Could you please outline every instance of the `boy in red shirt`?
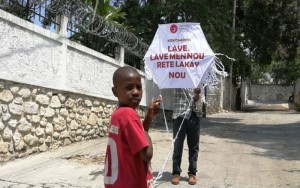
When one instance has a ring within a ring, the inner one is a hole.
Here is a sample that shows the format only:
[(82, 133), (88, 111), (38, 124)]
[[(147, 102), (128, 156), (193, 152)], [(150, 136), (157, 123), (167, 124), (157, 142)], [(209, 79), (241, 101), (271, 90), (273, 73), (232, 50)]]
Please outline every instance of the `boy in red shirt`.
[(138, 107), (142, 97), (143, 92), (142, 88), (141, 77), (137, 70), (129, 66), (125, 66), (117, 69), (114, 73), (113, 78), (113, 86), (112, 90), (115, 97), (117, 97), (119, 102), (118, 107), (111, 116), (106, 154), (106, 160), (104, 174), (104, 180), (105, 188), (149, 188), (150, 184), (147, 180), (153, 177), (150, 168), (150, 161), (153, 155), (153, 148), (151, 139), (148, 133), (151, 121), (159, 111), (159, 104), (161, 100), (157, 99), (151, 102), (149, 109), (143, 123), (141, 121), (139, 116), (135, 110)]

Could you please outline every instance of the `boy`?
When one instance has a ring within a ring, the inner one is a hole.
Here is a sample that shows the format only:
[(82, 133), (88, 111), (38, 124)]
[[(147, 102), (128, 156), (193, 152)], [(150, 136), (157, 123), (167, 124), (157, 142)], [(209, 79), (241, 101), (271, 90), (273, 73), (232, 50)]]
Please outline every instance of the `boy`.
[(117, 97), (119, 102), (118, 107), (113, 113), (111, 117), (109, 131), (108, 142), (106, 154), (106, 160), (104, 174), (104, 183), (106, 188), (149, 188), (150, 184), (146, 182), (152, 176), (150, 168), (150, 161), (153, 155), (153, 151), (152, 142), (148, 132), (152, 119), (158, 114), (160, 99), (157, 99), (151, 102), (151, 103), (143, 124), (142, 123), (135, 109), (138, 107), (142, 97), (143, 92), (142, 88), (141, 77), (137, 70), (129, 66), (125, 66), (117, 69), (114, 73), (113, 78), (113, 84), (112, 91), (115, 97)]

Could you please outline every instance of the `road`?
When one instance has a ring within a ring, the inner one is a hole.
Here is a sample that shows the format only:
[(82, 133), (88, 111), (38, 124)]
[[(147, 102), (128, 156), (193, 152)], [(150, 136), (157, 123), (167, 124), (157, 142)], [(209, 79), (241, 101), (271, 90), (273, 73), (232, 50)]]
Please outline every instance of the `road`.
[[(197, 177), (198, 181), (194, 187), (187, 184), (187, 147), (185, 143), (182, 165), (183, 172), (180, 184), (175, 186), (170, 183), (172, 158), (171, 125), (166, 129), (165, 124), (150, 131), (154, 146), (154, 156), (152, 161), (153, 173), (156, 177), (160, 172), (163, 176), (155, 181), (155, 188), (167, 188), (171, 187), (180, 188), (186, 187), (219, 188), (300, 188), (300, 112), (283, 110), (261, 111), (253, 110), (242, 112), (231, 112), (209, 115), (202, 119), (201, 127), (200, 148)], [(58, 149), (15, 160), (0, 166), (0, 187), (15, 188), (39, 188), (53, 187), (57, 188), (68, 187), (103, 188), (103, 156), (105, 152), (106, 137), (74, 144)]]

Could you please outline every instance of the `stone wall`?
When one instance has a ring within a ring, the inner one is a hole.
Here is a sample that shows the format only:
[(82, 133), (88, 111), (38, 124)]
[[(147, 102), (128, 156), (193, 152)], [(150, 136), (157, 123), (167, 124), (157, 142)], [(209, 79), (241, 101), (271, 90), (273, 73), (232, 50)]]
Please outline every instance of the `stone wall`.
[(33, 86), (0, 80), (0, 161), (6, 161), (15, 158), (26, 156), (33, 153), (42, 152), (52, 148), (57, 148), (69, 144), (73, 142), (105, 136), (111, 112), (115, 107), (115, 102), (99, 99), (92, 97)]
[[(208, 94), (206, 97), (206, 114), (213, 114), (218, 113), (222, 111), (220, 104), (220, 99), (221, 95), (219, 93), (215, 93), (213, 94)], [(203, 103), (202, 105), (204, 105)]]
[[(107, 129), (112, 111), (116, 108), (116, 101), (108, 100), (90, 96), (35, 86), (8, 81), (0, 80), (0, 162), (7, 161), (16, 158), (27, 156), (31, 154), (40, 152), (70, 144), (74, 142), (106, 136)], [(162, 111), (154, 122), (154, 127), (158, 126), (162, 127), (164, 121)], [(147, 107), (139, 107), (138, 112), (143, 120)], [(166, 111), (167, 120), (171, 120), (171, 111)]]
[(290, 96), (293, 94), (294, 90), (294, 85), (277, 85), (273, 84), (265, 85), (252, 84), (254, 85), (250, 85), (249, 89), (250, 91), (249, 98), (250, 100), (267, 101), (288, 101)]
[[(211, 90), (208, 87), (206, 90), (206, 113), (209, 114), (213, 114), (222, 112), (227, 110), (230, 109), (229, 90), (229, 81), (230, 81), (228, 77), (223, 77), (219, 76), (218, 79), (220, 80), (219, 84), (215, 88)], [(231, 97), (232, 97), (231, 102), (232, 109), (234, 109), (235, 101), (235, 92), (236, 90), (233, 86), (232, 91), (233, 93)]]

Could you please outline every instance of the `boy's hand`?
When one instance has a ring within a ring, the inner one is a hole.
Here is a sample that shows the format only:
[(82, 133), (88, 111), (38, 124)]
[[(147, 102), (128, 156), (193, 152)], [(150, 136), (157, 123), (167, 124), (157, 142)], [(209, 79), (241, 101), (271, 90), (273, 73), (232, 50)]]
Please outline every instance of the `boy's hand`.
[(151, 118), (152, 116), (152, 118), (159, 113), (160, 108), (160, 104), (161, 100), (162, 99), (158, 98), (157, 99), (151, 102), (149, 107), (148, 114), (148, 116), (149, 114)]
[(160, 108), (159, 105), (160, 107), (161, 98), (157, 98), (157, 99), (151, 102), (147, 113), (145, 118), (143, 122), (144, 129), (147, 133), (148, 132), (150, 125), (151, 122), (155, 116), (156, 115), (159, 113)]
[(194, 96), (193, 97), (195, 102), (197, 102), (199, 100), (200, 96), (200, 92), (201, 92), (200, 88), (195, 88), (194, 91)]

